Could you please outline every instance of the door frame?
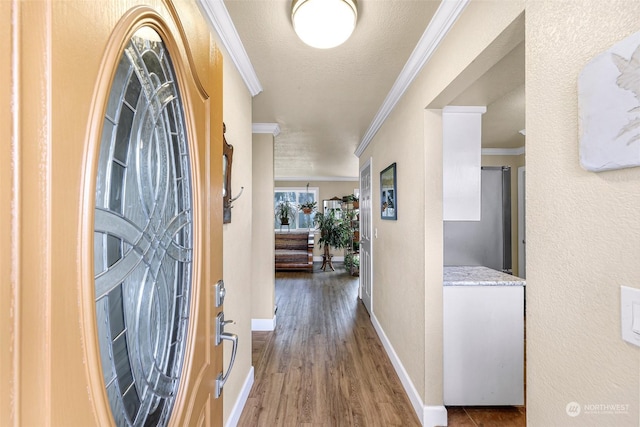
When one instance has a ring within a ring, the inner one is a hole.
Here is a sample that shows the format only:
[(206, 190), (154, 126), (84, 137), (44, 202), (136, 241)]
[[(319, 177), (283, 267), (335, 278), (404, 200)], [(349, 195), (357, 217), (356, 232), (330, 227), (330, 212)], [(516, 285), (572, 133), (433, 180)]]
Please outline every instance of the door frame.
[(517, 187), (518, 185), (518, 276), (524, 279), (526, 278), (526, 173), (526, 166), (522, 166), (517, 169), (518, 179)]
[[(362, 300), (370, 315), (373, 315), (373, 260), (374, 260), (372, 239), (373, 237), (373, 217), (372, 202), (371, 202), (373, 194), (373, 174), (372, 176), (373, 164), (372, 157), (368, 157), (370, 158), (360, 167), (359, 172), (360, 196), (360, 202), (363, 203), (362, 197), (363, 193), (362, 184), (362, 174), (367, 167), (369, 168), (369, 201), (367, 205), (361, 205), (361, 207), (365, 207), (365, 209), (360, 209), (360, 236), (364, 235), (362, 228), (367, 223), (369, 227), (368, 234), (370, 242), (369, 247), (369, 253), (368, 272), (361, 268), (360, 280), (359, 281), (359, 297)], [(365, 286), (364, 281), (368, 279), (369, 280), (370, 292), (369, 304), (367, 305), (364, 301), (363, 297), (364, 293), (363, 291)], [(363, 213), (368, 215), (367, 221), (363, 217)], [(362, 247), (361, 249), (361, 266), (362, 268)]]

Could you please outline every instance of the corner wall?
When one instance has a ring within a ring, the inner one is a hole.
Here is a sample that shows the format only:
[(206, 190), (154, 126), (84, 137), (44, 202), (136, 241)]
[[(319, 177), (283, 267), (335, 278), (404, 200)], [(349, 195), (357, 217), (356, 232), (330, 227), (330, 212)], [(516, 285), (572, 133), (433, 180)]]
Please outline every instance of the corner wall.
[[(637, 426), (639, 421), (639, 377), (640, 349), (621, 340), (620, 284), (640, 288), (640, 168), (594, 173), (580, 168), (579, 159), (577, 78), (581, 70), (590, 60), (629, 35), (639, 30), (640, 1), (619, 1), (584, 0), (580, 1), (528, 1), (526, 17), (527, 249), (527, 419), (530, 426)], [(567, 414), (567, 405), (572, 402), (581, 405), (581, 413), (573, 418)], [(620, 405), (620, 414), (611, 413), (590, 405)]]
[(253, 229), (253, 238), (251, 242), (251, 259), (252, 269), (251, 292), (251, 316), (254, 329), (268, 329), (273, 324), (275, 301), (274, 269), (275, 265), (274, 257), (273, 200), (274, 181), (273, 162), (274, 156), (273, 152), (274, 138), (272, 134), (253, 134), (253, 156), (256, 160), (253, 164)]
[[(233, 205), (231, 223), (223, 225), (223, 277), (227, 291), (224, 306), (225, 319), (235, 321), (225, 327), (226, 332), (236, 333), (239, 337), (237, 354), (234, 367), (224, 388), (224, 422), (226, 426), (231, 416), (240, 416), (236, 411), (243, 408), (234, 408), (242, 394), (249, 378), (253, 381), (253, 373), (251, 363), (251, 305), (248, 299), (251, 294), (251, 282), (252, 278), (249, 260), (251, 255), (250, 246), (253, 238), (252, 231), (252, 158), (252, 98), (244, 82), (223, 45), (212, 30), (213, 36), (224, 57), (223, 80), (223, 120), (226, 125), (226, 141), (234, 147), (232, 170), (232, 197), (236, 196), (244, 186), (244, 193)], [(224, 349), (224, 370), (230, 364), (231, 346), (227, 342)]]

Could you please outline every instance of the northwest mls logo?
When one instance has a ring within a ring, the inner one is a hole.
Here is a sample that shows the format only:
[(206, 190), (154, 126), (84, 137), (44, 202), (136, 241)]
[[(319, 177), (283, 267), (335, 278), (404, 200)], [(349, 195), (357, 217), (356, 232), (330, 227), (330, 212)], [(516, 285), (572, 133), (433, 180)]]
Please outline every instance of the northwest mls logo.
[(571, 417), (577, 417), (581, 412), (581, 406), (579, 403), (575, 402), (569, 402), (566, 406), (566, 413)]
[(625, 415), (629, 413), (629, 404), (610, 403), (604, 404), (591, 404), (593, 403), (580, 404), (576, 402), (569, 402), (565, 409), (568, 416), (572, 417), (576, 417), (581, 414), (585, 416), (592, 415)]

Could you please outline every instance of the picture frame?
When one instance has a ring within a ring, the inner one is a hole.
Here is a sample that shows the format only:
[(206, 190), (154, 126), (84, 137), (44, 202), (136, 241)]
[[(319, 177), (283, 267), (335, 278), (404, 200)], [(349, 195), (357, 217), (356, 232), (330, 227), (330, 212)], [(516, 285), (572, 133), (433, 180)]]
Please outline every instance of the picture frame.
[(395, 162), (380, 172), (380, 195), (381, 219), (386, 220), (397, 220), (397, 189), (396, 166)]

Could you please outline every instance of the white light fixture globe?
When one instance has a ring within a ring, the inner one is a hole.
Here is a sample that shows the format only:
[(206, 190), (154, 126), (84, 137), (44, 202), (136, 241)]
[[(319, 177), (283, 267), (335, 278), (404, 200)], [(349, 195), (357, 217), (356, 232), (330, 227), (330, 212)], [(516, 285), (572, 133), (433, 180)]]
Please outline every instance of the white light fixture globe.
[(324, 49), (336, 47), (345, 42), (350, 36), (355, 28), (357, 17), (357, 11), (356, 0), (294, 0), (292, 4), (292, 19), (294, 30), (302, 41), (308, 45), (317, 48)]

